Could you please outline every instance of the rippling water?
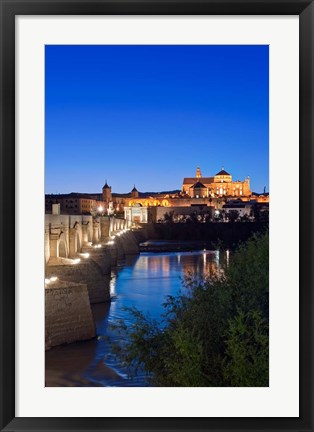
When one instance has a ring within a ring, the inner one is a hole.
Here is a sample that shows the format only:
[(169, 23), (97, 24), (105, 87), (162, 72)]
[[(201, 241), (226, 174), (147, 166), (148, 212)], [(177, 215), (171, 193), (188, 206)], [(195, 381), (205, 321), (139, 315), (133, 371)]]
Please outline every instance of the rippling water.
[(200, 277), (208, 275), (217, 270), (222, 259), (218, 251), (203, 251), (168, 253), (142, 253), (138, 256), (128, 258), (120, 264), (112, 275), (111, 292), (113, 299), (110, 305), (105, 303), (93, 305), (92, 309), (96, 324), (98, 338), (92, 341), (80, 342), (54, 348), (46, 352), (46, 386), (147, 386), (146, 377), (142, 375), (135, 379), (129, 379), (126, 372), (110, 352), (110, 347), (104, 335), (116, 341), (116, 335), (109, 329), (109, 324), (114, 323), (121, 318), (125, 320), (131, 319), (123, 308), (134, 306), (156, 319), (160, 319), (163, 309), (162, 305), (168, 295), (177, 295), (182, 287), (182, 280), (189, 272)]

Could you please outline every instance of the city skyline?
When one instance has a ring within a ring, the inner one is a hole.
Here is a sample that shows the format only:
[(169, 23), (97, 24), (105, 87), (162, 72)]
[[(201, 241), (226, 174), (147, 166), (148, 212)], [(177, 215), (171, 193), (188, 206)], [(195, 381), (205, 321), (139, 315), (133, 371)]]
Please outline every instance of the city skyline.
[(269, 101), (268, 90), (268, 46), (46, 46), (46, 134), (46, 193), (67, 193), (71, 192), (94, 193), (99, 192), (107, 179), (113, 193), (128, 193), (135, 186), (141, 192), (181, 189), (183, 176), (194, 176), (196, 167), (200, 166), (203, 176), (214, 176), (223, 166), (234, 178), (243, 181), (249, 174), (252, 191), (260, 193), (269, 189), (268, 158)]

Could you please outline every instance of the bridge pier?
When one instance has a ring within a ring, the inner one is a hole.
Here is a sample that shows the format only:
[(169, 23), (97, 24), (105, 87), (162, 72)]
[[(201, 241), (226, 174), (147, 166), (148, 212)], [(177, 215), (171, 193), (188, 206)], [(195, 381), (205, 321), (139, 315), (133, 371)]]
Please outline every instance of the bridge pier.
[(98, 242), (100, 238), (100, 224), (99, 220), (95, 219), (93, 221), (93, 240), (92, 238), (93, 243), (98, 243)]
[(102, 217), (100, 220), (100, 224), (101, 238), (102, 240), (108, 238), (110, 235), (110, 219), (107, 215), (106, 217)]
[(45, 348), (47, 349), (61, 344), (90, 339), (96, 336), (96, 331), (88, 296), (86, 285), (82, 284), (61, 281), (57, 281), (50, 284), (45, 287)]
[(82, 243), (83, 245), (89, 242), (90, 241), (92, 240), (90, 238), (89, 240), (88, 232), (88, 228), (89, 222), (82, 222)]

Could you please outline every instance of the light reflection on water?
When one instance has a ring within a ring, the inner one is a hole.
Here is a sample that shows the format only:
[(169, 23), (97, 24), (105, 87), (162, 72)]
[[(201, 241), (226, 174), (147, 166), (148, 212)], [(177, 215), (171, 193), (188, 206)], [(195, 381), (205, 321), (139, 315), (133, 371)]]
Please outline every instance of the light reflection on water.
[[(110, 291), (113, 298), (112, 303), (92, 305), (92, 310), (96, 324), (98, 339), (54, 348), (46, 353), (46, 386), (143, 386), (147, 385), (145, 377), (138, 377), (133, 381), (128, 378), (126, 372), (121, 366), (115, 357), (111, 355), (109, 345), (106, 339), (107, 335), (115, 341), (117, 337), (108, 326), (112, 323), (116, 323), (118, 319), (123, 319), (130, 323), (130, 317), (123, 308), (134, 306), (145, 313), (149, 313), (152, 318), (159, 320), (164, 310), (162, 306), (168, 295), (176, 295), (184, 288), (182, 284), (184, 277), (192, 274), (199, 277), (210, 276), (215, 272), (220, 271), (220, 265), (225, 253), (220, 257), (219, 251), (204, 251), (157, 253), (142, 253), (137, 256), (127, 258), (112, 274), (112, 279), (110, 285)], [(229, 253), (226, 260), (229, 261)]]

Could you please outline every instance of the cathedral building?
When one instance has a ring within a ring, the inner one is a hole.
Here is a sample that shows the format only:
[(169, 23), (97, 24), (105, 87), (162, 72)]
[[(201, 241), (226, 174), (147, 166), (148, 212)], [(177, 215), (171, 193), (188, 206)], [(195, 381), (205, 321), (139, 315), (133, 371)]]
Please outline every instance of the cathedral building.
[(234, 197), (249, 197), (253, 194), (250, 189), (250, 180), (248, 176), (244, 181), (233, 181), (231, 175), (223, 167), (214, 177), (203, 177), (200, 168), (197, 166), (195, 177), (187, 177), (183, 179), (182, 192), (192, 198), (221, 197), (225, 196)]

